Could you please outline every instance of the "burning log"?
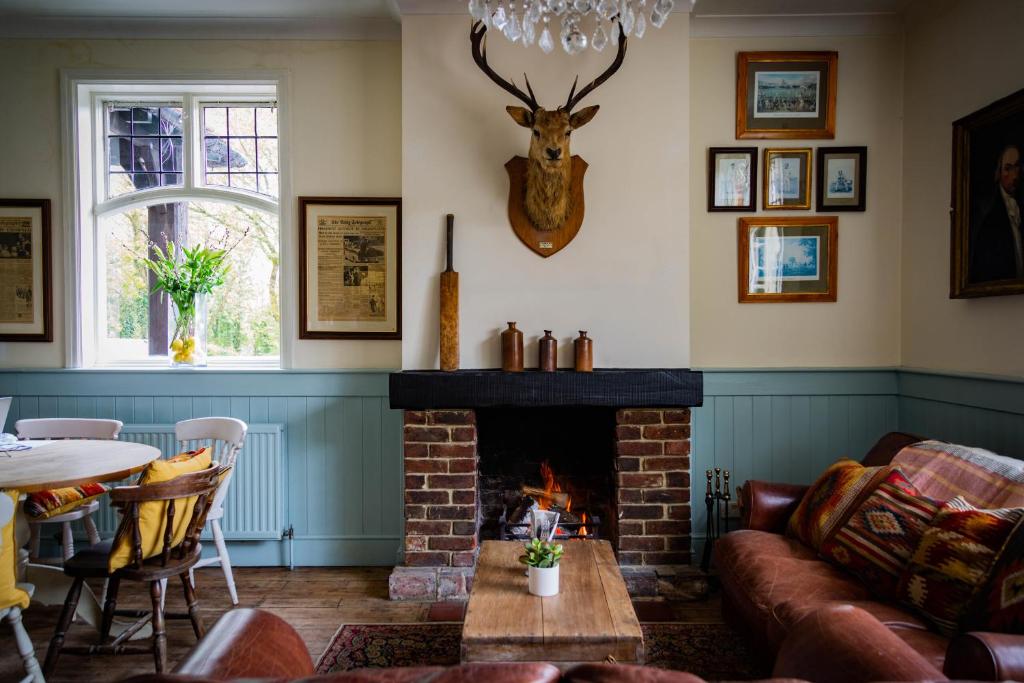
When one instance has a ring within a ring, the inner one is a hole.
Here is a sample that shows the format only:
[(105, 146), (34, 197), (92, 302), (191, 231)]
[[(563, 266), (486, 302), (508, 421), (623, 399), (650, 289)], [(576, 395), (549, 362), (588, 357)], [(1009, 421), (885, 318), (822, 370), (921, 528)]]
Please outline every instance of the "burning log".
[(520, 490), (524, 496), (532, 496), (536, 498), (543, 498), (548, 500), (560, 508), (564, 508), (568, 505), (570, 498), (569, 494), (561, 491), (549, 491), (540, 488), (523, 485)]

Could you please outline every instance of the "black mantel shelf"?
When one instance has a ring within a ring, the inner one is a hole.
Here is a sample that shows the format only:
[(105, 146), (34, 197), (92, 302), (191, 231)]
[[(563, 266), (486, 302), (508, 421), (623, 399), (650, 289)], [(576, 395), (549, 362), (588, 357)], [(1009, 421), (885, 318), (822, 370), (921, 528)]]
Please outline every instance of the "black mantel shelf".
[(498, 370), (461, 370), (447, 373), (438, 370), (394, 372), (389, 376), (391, 408), (412, 410), (505, 407), (604, 407), (627, 408), (701, 406), (703, 399), (703, 377), (701, 372), (687, 369), (596, 369), (590, 373), (561, 370), (554, 372), (531, 370), (515, 373)]

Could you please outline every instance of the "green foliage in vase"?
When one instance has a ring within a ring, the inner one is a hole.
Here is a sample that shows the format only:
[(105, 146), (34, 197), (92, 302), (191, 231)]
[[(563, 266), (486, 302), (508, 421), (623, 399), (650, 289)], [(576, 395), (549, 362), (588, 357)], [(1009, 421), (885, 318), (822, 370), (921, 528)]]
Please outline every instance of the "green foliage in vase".
[(519, 557), (519, 562), (526, 565), (538, 568), (550, 568), (558, 565), (564, 553), (564, 547), (560, 544), (554, 544), (534, 538), (530, 543), (527, 543), (524, 547), (526, 554)]
[(200, 294), (211, 294), (214, 288), (223, 284), (229, 267), (225, 260), (227, 251), (207, 248), (200, 244), (192, 248), (184, 247), (176, 248), (173, 243), (167, 243), (166, 250), (155, 244), (150, 247), (155, 256), (144, 259), (145, 266), (155, 274), (154, 292), (159, 291), (170, 297), (178, 313), (172, 339), (181, 339), (188, 336), (194, 322), (196, 313), (196, 297)]

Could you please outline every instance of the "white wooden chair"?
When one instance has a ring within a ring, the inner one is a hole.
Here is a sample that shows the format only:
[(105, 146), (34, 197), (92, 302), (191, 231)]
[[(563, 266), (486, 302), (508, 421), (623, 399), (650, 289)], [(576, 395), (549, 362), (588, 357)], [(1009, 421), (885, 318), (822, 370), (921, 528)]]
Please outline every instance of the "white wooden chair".
[[(22, 622), (21, 608), (16, 606), (0, 609), (0, 622), (7, 622), (12, 628), (17, 649), (23, 661), (27, 676), (21, 680), (21, 683), (46, 683), (43, 674), (35, 655), (32, 642)], [(15, 512), (14, 505), (10, 498), (5, 495), (0, 495), (0, 528), (6, 525)], [(19, 583), (17, 586), (32, 596), (35, 588), (30, 584)]]
[[(175, 431), (177, 439), (185, 449), (191, 450), (205, 446), (213, 448), (212, 458), (223, 466), (231, 468), (218, 489), (207, 516), (207, 522), (211, 529), (217, 550), (217, 556), (201, 559), (192, 570), (207, 566), (220, 565), (224, 574), (231, 600), (234, 606), (239, 604), (229, 556), (220, 522), (224, 513), (223, 506), (235, 469), (235, 462), (238, 454), (243, 447), (248, 426), (243, 420), (226, 417), (204, 417), (177, 422)], [(194, 586), (194, 574), (190, 570), (190, 577)]]
[(3, 433), (6, 421), (12, 402), (12, 397), (0, 397), (0, 433)]
[[(17, 420), (15, 427), (18, 438), (46, 440), (59, 439), (117, 439), (123, 426), (122, 421), (109, 419), (42, 418)], [(60, 523), (62, 531), (62, 559), (66, 560), (75, 555), (71, 522), (82, 520), (91, 546), (99, 543), (101, 539), (92, 517), (99, 507), (99, 502), (94, 500), (62, 514), (36, 521), (29, 518), (30, 534), (30, 560), (34, 562), (39, 560), (40, 538), (41, 525), (49, 523)]]

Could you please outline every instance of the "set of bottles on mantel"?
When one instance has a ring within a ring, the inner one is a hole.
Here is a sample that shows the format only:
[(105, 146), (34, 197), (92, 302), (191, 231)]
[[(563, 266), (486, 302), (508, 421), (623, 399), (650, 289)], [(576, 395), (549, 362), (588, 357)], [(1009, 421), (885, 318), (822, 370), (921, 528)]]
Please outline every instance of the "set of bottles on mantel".
[[(523, 334), (516, 326), (516, 322), (508, 322), (508, 328), (501, 332), (502, 370), (506, 372), (520, 372), (524, 370)], [(538, 341), (539, 357), (538, 368), (545, 372), (554, 372), (557, 368), (557, 339), (552, 335), (551, 330), (545, 330), (545, 335)], [(574, 340), (575, 362), (575, 370), (581, 372), (593, 372), (593, 340), (588, 337), (586, 331), (581, 330), (579, 337)]]

